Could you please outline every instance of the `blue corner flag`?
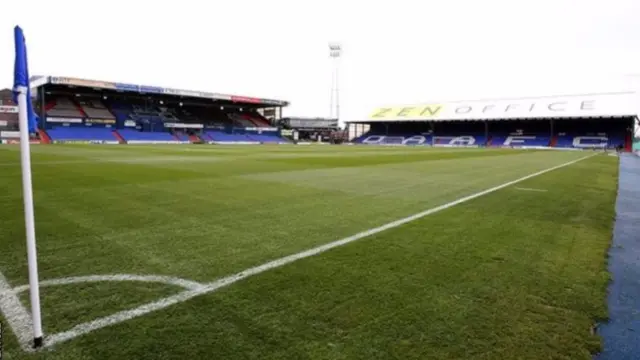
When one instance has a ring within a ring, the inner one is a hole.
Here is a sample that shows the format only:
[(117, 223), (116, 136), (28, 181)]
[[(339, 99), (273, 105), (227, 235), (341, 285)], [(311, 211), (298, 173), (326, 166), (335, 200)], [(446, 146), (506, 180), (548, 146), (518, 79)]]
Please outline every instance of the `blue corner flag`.
[[(15, 50), (14, 85), (13, 89), (14, 101), (18, 104), (19, 110), (18, 114), (20, 125), (20, 146), (23, 194), (28, 265), (29, 275), (29, 286), (33, 332), (33, 347), (39, 347), (43, 346), (43, 337), (38, 274), (34, 210), (29, 133), (37, 132), (37, 123), (31, 100), (26, 48), (23, 31), (17, 25), (14, 30), (15, 42)], [(18, 337), (23, 346), (28, 346), (29, 340), (24, 338), (22, 331)], [(21, 319), (19, 323), (29, 324)]]
[(13, 99), (16, 104), (18, 103), (17, 97), (21, 87), (26, 88), (27, 100), (28, 126), (29, 133), (35, 133), (37, 130), (37, 119), (33, 108), (30, 88), (28, 66), (26, 44), (22, 29), (17, 25), (14, 30), (15, 44), (15, 57), (14, 74)]

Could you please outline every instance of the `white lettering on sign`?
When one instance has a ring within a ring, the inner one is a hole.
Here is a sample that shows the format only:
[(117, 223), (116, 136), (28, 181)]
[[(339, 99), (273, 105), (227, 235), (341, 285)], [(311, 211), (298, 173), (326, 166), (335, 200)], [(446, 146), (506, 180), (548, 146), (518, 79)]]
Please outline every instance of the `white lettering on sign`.
[(460, 136), (454, 137), (450, 136), (442, 137), (436, 136), (433, 138), (434, 144), (445, 145), (475, 145), (476, 141), (475, 137), (471, 136)]
[(533, 140), (537, 138), (534, 136), (510, 136), (508, 137), (507, 137), (503, 144), (505, 146), (510, 146), (513, 144), (522, 144), (526, 142), (526, 140)]
[(565, 111), (567, 103), (565, 102), (555, 102), (548, 105), (548, 109), (551, 111)]
[(427, 140), (424, 136), (418, 135), (414, 135), (416, 136), (412, 136), (405, 139), (402, 143), (406, 145), (422, 145), (427, 142)]
[(427, 144), (427, 138), (421, 135), (417, 135), (405, 138), (401, 136), (390, 136), (376, 135), (372, 135), (362, 140), (362, 144), (368, 144), (403, 145), (423, 145)]
[(577, 148), (599, 148), (606, 147), (608, 143), (608, 138), (604, 136), (578, 136), (573, 139), (573, 146)]
[(366, 138), (362, 141), (362, 143), (367, 144), (378, 144), (386, 137), (384, 136), (373, 135)]
[(449, 144), (454, 145), (474, 145), (476, 140), (473, 136), (460, 136), (451, 140)]
[(458, 114), (466, 114), (471, 112), (472, 110), (473, 112), (473, 107), (469, 106), (463, 106), (455, 109), (455, 113)]

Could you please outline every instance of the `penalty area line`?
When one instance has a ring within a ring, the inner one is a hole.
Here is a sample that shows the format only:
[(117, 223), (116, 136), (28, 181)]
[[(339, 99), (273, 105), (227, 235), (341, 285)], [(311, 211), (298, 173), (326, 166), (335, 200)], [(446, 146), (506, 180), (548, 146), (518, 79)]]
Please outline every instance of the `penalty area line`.
[(48, 336), (45, 340), (45, 346), (50, 346), (73, 339), (99, 329), (126, 321), (188, 300), (197, 296), (211, 293), (244, 279), (294, 262), (298, 260), (317, 255), (327, 251), (411, 222), (452, 207), (497, 191), (521, 182), (576, 163), (597, 155), (593, 154), (546, 169), (459, 199), (377, 227), (356, 234), (351, 236), (304, 251), (268, 262), (206, 284), (201, 288), (185, 291), (132, 309), (121, 311), (115, 314), (77, 325), (69, 330)]

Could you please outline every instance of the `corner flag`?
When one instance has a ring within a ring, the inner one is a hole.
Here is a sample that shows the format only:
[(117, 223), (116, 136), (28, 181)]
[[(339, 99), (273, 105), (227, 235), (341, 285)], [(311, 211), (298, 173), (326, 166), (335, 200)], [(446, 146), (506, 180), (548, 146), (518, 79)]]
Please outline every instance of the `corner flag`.
[(23, 32), (20, 27), (16, 26), (14, 30), (15, 42), (15, 52), (16, 54), (14, 70), (14, 89), (13, 87), (14, 94), (13, 99), (16, 104), (18, 103), (19, 86), (26, 87), (28, 103), (27, 105), (28, 119), (28, 125), (29, 133), (35, 133), (37, 130), (37, 122), (31, 99), (31, 93), (29, 83), (28, 61), (27, 60), (26, 44)]
[(43, 336), (41, 320), (39, 286), (35, 234), (34, 214), (31, 167), (29, 134), (36, 131), (37, 124), (31, 98), (25, 38), (22, 29), (16, 25), (14, 30), (15, 46), (14, 87), (13, 86), (14, 100), (18, 105), (19, 115), (22, 179), (25, 220), (25, 226), (26, 230), (30, 296), (33, 325), (34, 347), (40, 347), (43, 343)]

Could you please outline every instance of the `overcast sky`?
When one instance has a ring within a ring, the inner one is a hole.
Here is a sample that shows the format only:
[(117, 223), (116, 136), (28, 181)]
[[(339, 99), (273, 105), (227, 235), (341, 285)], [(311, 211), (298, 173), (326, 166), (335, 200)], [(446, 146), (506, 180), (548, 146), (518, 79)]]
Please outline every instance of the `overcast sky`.
[(328, 42), (339, 41), (344, 49), (340, 70), (342, 117), (348, 119), (363, 118), (374, 106), (460, 99), (559, 94), (623, 90), (632, 88), (630, 74), (640, 74), (640, 0), (421, 0), (366, 1), (310, 0), (156, 1), (126, 0), (95, 1), (47, 0), (3, 1), (0, 22), (0, 86), (11, 86), (13, 62), (13, 26), (19, 24), (24, 28), (28, 46), (31, 74), (67, 76), (284, 99), (293, 102), (284, 115), (329, 116), (331, 66), (328, 55)]

